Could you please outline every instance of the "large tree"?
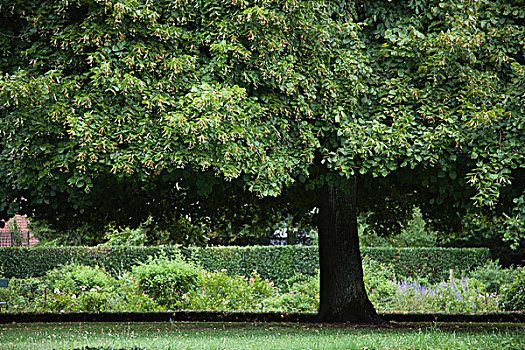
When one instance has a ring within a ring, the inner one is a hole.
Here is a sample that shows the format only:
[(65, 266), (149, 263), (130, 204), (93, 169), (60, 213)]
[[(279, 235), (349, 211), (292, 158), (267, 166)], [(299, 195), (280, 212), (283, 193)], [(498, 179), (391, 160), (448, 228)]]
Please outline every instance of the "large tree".
[(0, 217), (19, 212), (66, 227), (89, 223), (93, 228), (110, 221), (120, 224), (137, 224), (149, 216), (166, 225), (183, 220), (208, 223), (267, 222), (276, 213), (302, 214), (318, 207), (321, 284), (320, 321), (378, 321), (377, 315), (364, 290), (355, 214), (360, 210), (372, 213), (369, 219), (384, 231), (395, 229), (417, 204), (432, 223), (458, 227), (465, 212), (476, 213), (481, 217), (508, 214), (508, 224), (519, 232), (524, 211), (525, 123), (524, 70), (525, 7), (523, 1), (448, 1), (416, 0), (406, 1), (188, 0), (4, 0), (0, 6), (0, 193)]

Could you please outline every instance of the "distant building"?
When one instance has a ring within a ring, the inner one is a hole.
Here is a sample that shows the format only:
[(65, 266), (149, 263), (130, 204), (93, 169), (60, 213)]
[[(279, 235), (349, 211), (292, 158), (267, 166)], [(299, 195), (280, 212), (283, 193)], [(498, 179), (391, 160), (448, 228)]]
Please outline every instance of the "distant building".
[(0, 247), (23, 246), (33, 246), (38, 243), (38, 239), (35, 238), (33, 234), (28, 228), (29, 220), (25, 216), (17, 215), (13, 218), (9, 219), (6, 223), (4, 228), (0, 228)]

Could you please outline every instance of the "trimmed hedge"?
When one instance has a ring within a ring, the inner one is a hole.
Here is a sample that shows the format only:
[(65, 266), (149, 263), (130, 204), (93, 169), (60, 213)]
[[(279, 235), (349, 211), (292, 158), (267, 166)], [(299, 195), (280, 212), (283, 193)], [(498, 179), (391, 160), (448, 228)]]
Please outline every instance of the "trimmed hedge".
[[(0, 248), (0, 270), (6, 278), (15, 278), (38, 277), (57, 266), (71, 262), (88, 265), (97, 265), (115, 273), (131, 269), (133, 265), (146, 261), (148, 256), (153, 256), (163, 251), (169, 256), (174, 256), (179, 249), (188, 260), (194, 261), (208, 271), (226, 269), (230, 274), (247, 275), (256, 270), (262, 278), (277, 282), (281, 282), (299, 273), (314, 275), (318, 267), (318, 248), (314, 246), (260, 246), (238, 247), (234, 246), (201, 248), (197, 247), (134, 247), (127, 246), (123, 247), (89, 247), (33, 248), (14, 247)], [(447, 278), (450, 269), (454, 269), (456, 276), (477, 266), (484, 265), (490, 260), (490, 253), (488, 248), (362, 248), (362, 254), (383, 263), (392, 263), (396, 273), (405, 276), (426, 276), (434, 281)]]

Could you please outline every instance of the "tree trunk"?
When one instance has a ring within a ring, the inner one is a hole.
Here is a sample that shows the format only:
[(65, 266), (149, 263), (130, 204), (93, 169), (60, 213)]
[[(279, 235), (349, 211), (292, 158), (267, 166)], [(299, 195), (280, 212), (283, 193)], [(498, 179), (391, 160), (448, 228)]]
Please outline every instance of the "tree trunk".
[(322, 322), (344, 322), (377, 323), (381, 321), (367, 295), (364, 284), (363, 277), (362, 261), (360, 253), (357, 224), (356, 201), (356, 184), (354, 180), (349, 193), (345, 193), (339, 187), (324, 186), (320, 189), (319, 198), (319, 222), (318, 226), (320, 266), (320, 305), (318, 319)]

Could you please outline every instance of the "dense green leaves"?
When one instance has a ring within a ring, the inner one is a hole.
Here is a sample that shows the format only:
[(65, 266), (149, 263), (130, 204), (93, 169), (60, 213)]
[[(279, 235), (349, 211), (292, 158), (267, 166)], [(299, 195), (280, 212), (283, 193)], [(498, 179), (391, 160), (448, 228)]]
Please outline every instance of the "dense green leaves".
[[(299, 274), (315, 276), (319, 269), (319, 257), (318, 248), (314, 246), (260, 246), (238, 247), (144, 247), (123, 246), (119, 247), (90, 248), (74, 247), (46, 248), (0, 248), (0, 266), (3, 271), (3, 276), (9, 278), (21, 278), (42, 276), (49, 270), (61, 265), (66, 265), (72, 262), (90, 266), (100, 266), (115, 275), (128, 271), (141, 262), (146, 263), (150, 257), (165, 255), (169, 258), (175, 260), (179, 258), (180, 252), (189, 261), (196, 263), (209, 271), (226, 269), (229, 274), (247, 276), (256, 271), (265, 279), (281, 283)], [(387, 265), (393, 264), (395, 273), (399, 275), (415, 277), (424, 276), (436, 281), (449, 277), (450, 269), (454, 269), (457, 276), (475, 267), (485, 265), (490, 258), (490, 251), (486, 248), (362, 248), (362, 255)], [(152, 273), (158, 270), (153, 269)]]
[[(175, 221), (206, 211), (205, 218), (224, 218), (227, 205), (247, 203), (240, 211), (254, 216), (256, 197), (285, 195), (281, 210), (294, 207), (293, 198), (302, 198), (301, 210), (315, 205), (303, 192), (324, 183), (343, 185), (352, 175), (359, 174), (361, 210), (373, 212), (379, 224), (389, 231), (417, 202), (427, 217), (454, 225), (463, 211), (482, 211), (486, 214), (508, 214), (508, 227), (523, 227), (523, 208), (512, 200), (523, 197), (525, 165), (524, 142), (525, 61), (523, 44), (525, 13), (523, 1), (492, 0), (444, 2), (424, 0), (397, 2), (261, 0), (139, 1), (25, 1), (7, 0), (0, 7), (0, 118), (0, 212), (3, 216), (18, 211), (53, 220), (67, 217), (70, 225), (88, 221), (140, 222), (153, 212), (162, 221), (176, 215)], [(516, 228), (513, 238), (518, 241), (523, 233)], [(205, 202), (213, 192), (213, 204)]]

